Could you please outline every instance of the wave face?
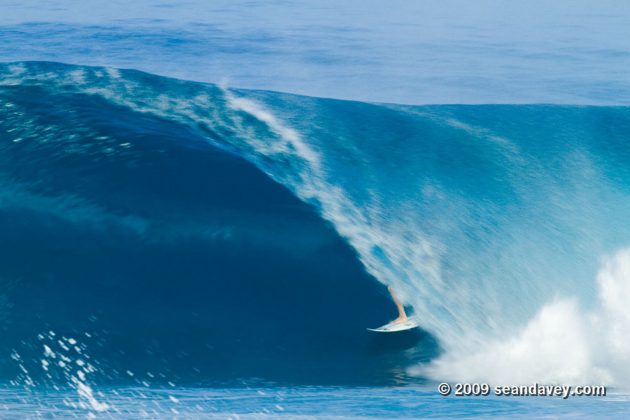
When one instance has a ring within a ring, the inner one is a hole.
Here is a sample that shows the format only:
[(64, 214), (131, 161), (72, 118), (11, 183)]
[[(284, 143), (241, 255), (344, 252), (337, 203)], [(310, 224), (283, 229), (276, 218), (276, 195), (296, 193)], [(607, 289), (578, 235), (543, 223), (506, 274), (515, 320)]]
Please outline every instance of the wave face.
[[(630, 327), (630, 316), (614, 297), (629, 290), (628, 264), (630, 189), (630, 107), (515, 106), (398, 106), (311, 98), (263, 91), (247, 91), (164, 78), (134, 71), (40, 63), (15, 63), (0, 67), (1, 199), (3, 328), (14, 341), (45, 330), (95, 333), (93, 349), (110, 374), (159, 361), (168, 376), (220, 379), (246, 377), (368, 381), (400, 378), (409, 372), (423, 377), (537, 380), (593, 379), (620, 385), (619, 367), (629, 370), (616, 332)], [(363, 329), (383, 322), (394, 313), (385, 291), (374, 279), (393, 288), (421, 319), (423, 327), (438, 341), (443, 353), (435, 359), (435, 347), (426, 336), (417, 347), (393, 353), (378, 350)], [(596, 332), (607, 345), (596, 358), (588, 344)], [(492, 370), (500, 354), (506, 368)], [(532, 373), (506, 379), (507, 371)], [(538, 355), (541, 338), (549, 347)], [(528, 368), (533, 365), (549, 367), (544, 372)], [(565, 357), (570, 343), (576, 357)]]

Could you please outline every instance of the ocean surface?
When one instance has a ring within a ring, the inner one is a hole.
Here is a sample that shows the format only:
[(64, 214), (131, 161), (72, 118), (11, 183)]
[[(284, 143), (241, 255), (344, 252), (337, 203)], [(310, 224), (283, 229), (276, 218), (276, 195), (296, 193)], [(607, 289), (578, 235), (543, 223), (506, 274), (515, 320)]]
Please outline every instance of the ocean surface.
[(390, 1), (368, 0), (279, 0), (260, 2), (245, 0), (94, 0), (87, 2), (79, 0), (2, 0), (0, 7), (0, 59), (4, 61), (44, 60), (76, 64), (137, 69), (182, 79), (225, 84), (241, 88), (262, 89), (331, 98), (411, 104), (540, 103), (630, 105), (630, 44), (627, 27), (630, 20), (630, 5), (626, 0), (562, 0), (554, 1), (450, 0)]
[[(465, 2), (373, 2), (321, 3), (279, 2), (116, 2), (88, 4), (69, 1), (4, 3), (0, 15), (0, 365), (0, 417), (195, 418), (377, 418), (460, 417), (619, 418), (630, 410), (630, 311), (630, 135), (628, 6), (623, 1), (600, 2), (596, 13), (587, 1), (505, 5), (497, 1)], [(529, 384), (607, 385), (606, 397), (460, 397), (439, 395), (440, 382), (496, 386)], [(365, 330), (391, 320), (397, 312), (385, 287), (391, 286), (421, 322), (422, 329), (402, 334), (376, 335)]]

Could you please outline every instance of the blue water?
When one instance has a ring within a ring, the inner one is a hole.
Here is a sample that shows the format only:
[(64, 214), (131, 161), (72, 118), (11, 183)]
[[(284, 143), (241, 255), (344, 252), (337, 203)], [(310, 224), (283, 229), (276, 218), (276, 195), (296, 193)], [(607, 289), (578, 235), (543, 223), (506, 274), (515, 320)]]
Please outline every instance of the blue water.
[(629, 105), (630, 86), (630, 45), (627, 28), (630, 17), (630, 5), (625, 0), (601, 0), (595, 5), (589, 0), (531, 1), (506, 2), (499, 0), (390, 1), (352, 0), (341, 2), (330, 0), (310, 1), (290, 0), (263, 2), (220, 0), (117, 0), (84, 2), (76, 0), (31, 0), (21, 1), (3, 0), (0, 16), (0, 59), (4, 61), (43, 60), (138, 69), (183, 79), (217, 83), (224, 82), (235, 87), (274, 90), (322, 97), (409, 104), (464, 103), (545, 103)]
[[(509, 398), (489, 397), (482, 400), (472, 397), (450, 399), (437, 396), (434, 389), (417, 387), (394, 388), (288, 387), (259, 386), (259, 387), (220, 388), (205, 389), (178, 387), (155, 388), (133, 387), (100, 390), (98, 397), (107, 403), (107, 408), (100, 416), (114, 419), (137, 418), (167, 419), (178, 418), (231, 418), (259, 419), (276, 418), (304, 419), (323, 418), (331, 419), (360, 418), (384, 419), (394, 417), (404, 419), (431, 418), (555, 418), (624, 418), (628, 408), (627, 396), (614, 395), (599, 399), (595, 404), (587, 399), (578, 399), (570, 401), (554, 398)], [(71, 418), (82, 412), (74, 407), (76, 396), (74, 391), (46, 389), (39, 393), (0, 388), (0, 399), (4, 402), (0, 409), (0, 414), (19, 412), (24, 417), (36, 418), (45, 415), (57, 418)]]
[[(68, 0), (54, 5), (37, 1), (3, 5), (0, 21), (0, 199), (0, 407), (9, 415), (31, 417), (295, 417), (618, 417), (628, 411), (630, 262), (630, 164), (629, 49), (624, 22), (630, 11), (624, 2), (602, 2), (598, 13), (586, 2), (521, 5), (498, 2), (381, 3), (235, 3), (113, 2), (89, 5)], [(441, 397), (436, 384), (445, 381), (512, 385), (525, 384), (608, 385), (607, 397), (552, 398)], [(396, 312), (385, 286), (390, 286), (421, 321), (422, 329), (395, 336), (377, 336), (365, 330), (389, 321)]]

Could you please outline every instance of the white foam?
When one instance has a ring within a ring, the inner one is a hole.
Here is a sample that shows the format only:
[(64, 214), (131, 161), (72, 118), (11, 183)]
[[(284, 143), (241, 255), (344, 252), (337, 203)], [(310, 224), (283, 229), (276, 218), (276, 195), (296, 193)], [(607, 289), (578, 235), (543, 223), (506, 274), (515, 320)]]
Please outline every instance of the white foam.
[(93, 391), (89, 386), (80, 380), (76, 378), (75, 385), (76, 383), (77, 392), (80, 397), (86, 403), (81, 403), (85, 408), (90, 409), (97, 412), (102, 412), (107, 411), (109, 407), (108, 404), (100, 402), (95, 398)]
[[(311, 147), (304, 142), (296, 130), (282, 123), (273, 113), (266, 109), (260, 104), (252, 100), (232, 95), (229, 91), (224, 90), (228, 103), (233, 109), (242, 111), (248, 113), (267, 125), (273, 132), (277, 134), (282, 141), (280, 142), (272, 142), (267, 139), (259, 141), (259, 151), (268, 154), (269, 152), (276, 153), (291, 153), (293, 148), (295, 154), (309, 163), (311, 168), (317, 173), (320, 171), (320, 157)], [(255, 137), (251, 137), (250, 141), (258, 141)]]
[[(76, 390), (79, 400), (78, 404), (68, 400), (67, 405), (74, 407), (80, 407), (86, 410), (89, 410), (88, 414), (107, 411), (110, 407), (104, 402), (98, 401), (91, 386), (88, 384), (88, 375), (95, 372), (94, 367), (90, 364), (86, 365), (84, 361), (73, 354), (71, 349), (63, 343), (79, 344), (76, 339), (62, 337), (62, 340), (55, 340), (56, 333), (50, 331), (48, 335), (48, 344), (43, 344), (44, 351), (42, 360), (40, 360), (42, 369), (47, 372), (51, 369), (58, 367), (59, 371), (68, 382), (67, 384)], [(59, 359), (56, 364), (51, 364), (48, 359)], [(39, 335), (40, 340), (47, 338), (42, 334)], [(78, 369), (72, 364), (73, 360)], [(55, 346), (55, 351), (50, 347)]]
[(624, 249), (605, 261), (597, 277), (599, 292), (599, 303), (590, 310), (584, 310), (574, 298), (558, 299), (544, 306), (540, 311), (523, 329), (507, 339), (492, 340), (477, 348), (466, 347), (450, 351), (429, 365), (411, 369), (411, 373), (427, 375), (441, 381), (448, 380), (475, 382), (488, 382), (494, 385), (530, 384), (534, 382), (574, 384), (605, 384), (627, 389), (630, 384), (630, 304), (630, 249)]

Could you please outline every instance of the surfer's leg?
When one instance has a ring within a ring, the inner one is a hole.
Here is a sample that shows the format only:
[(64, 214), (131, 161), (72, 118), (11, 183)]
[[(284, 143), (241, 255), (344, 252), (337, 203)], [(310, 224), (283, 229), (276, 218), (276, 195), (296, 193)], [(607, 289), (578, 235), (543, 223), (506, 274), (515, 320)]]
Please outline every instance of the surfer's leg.
[(408, 319), (403, 305), (402, 304), (396, 297), (391, 288), (392, 287), (388, 287), (388, 290), (391, 295), (394, 302), (397, 308), (398, 312), (398, 318), (391, 322), (404, 322)]

